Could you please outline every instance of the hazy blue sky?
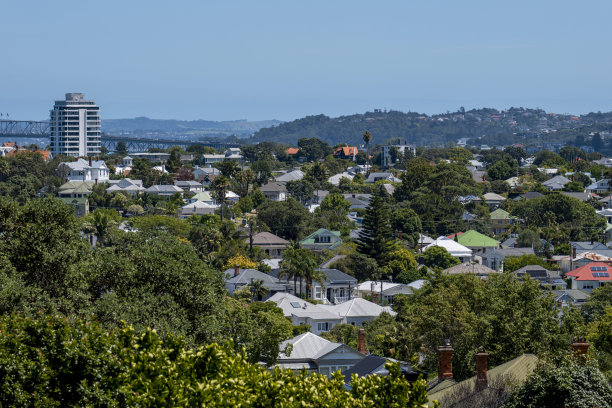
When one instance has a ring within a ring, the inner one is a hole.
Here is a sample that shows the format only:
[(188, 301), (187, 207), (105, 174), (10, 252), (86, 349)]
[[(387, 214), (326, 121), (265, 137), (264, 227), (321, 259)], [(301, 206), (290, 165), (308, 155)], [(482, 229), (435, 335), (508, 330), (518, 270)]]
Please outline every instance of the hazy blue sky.
[(321, 113), (334, 116), (381, 108), (433, 113), (460, 108), (525, 106), (543, 108), (549, 111), (581, 113), (612, 110), (612, 0), (593, 1), (406, 1), (315, 1), (180, 1), (51, 1), (3, 0), (0, 4), (0, 112), (9, 112), (12, 118), (45, 119), (55, 99), (61, 99), (66, 92), (83, 92), (100, 104), (103, 118), (138, 117), (223, 120), (236, 119), (290, 119)]

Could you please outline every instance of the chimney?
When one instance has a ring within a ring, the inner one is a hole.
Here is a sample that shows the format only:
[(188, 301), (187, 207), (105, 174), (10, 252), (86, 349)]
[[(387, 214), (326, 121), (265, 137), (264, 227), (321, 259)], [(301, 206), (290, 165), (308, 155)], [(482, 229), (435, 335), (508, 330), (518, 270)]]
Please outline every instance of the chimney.
[(589, 343), (587, 342), (585, 337), (575, 337), (570, 345), (571, 350), (574, 357), (583, 356), (584, 356), (586, 359), (588, 355)]
[(576, 246), (572, 246), (572, 254), (571, 258), (574, 259), (576, 258)]
[(446, 338), (444, 346), (438, 346), (438, 358), (439, 362), (438, 375), (438, 379), (440, 382), (446, 379), (453, 379), (452, 366), (453, 349), (450, 344), (450, 340)]
[(234, 276), (238, 276), (240, 272), (240, 266), (236, 264), (234, 270)]
[(92, 167), (92, 158), (90, 155), (89, 160), (89, 166)]
[(366, 348), (365, 329), (359, 329), (358, 336), (358, 350), (360, 353), (365, 355), (367, 353)]
[(488, 354), (485, 350), (484, 347), (480, 347), (475, 357), (476, 359), (476, 368), (477, 372), (476, 381), (476, 390), (481, 390), (487, 388), (488, 384), (487, 373), (487, 368)]

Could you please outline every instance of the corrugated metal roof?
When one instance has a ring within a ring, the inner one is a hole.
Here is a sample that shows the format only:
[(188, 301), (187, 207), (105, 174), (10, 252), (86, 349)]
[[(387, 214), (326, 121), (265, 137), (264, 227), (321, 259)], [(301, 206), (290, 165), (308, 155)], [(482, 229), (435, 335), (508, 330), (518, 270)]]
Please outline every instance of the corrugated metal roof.
[(318, 306), (342, 317), (377, 317), (384, 312), (386, 312), (394, 316), (398, 314), (389, 307), (385, 307), (381, 306), (362, 298), (354, 298), (350, 300), (336, 305), (322, 305)]

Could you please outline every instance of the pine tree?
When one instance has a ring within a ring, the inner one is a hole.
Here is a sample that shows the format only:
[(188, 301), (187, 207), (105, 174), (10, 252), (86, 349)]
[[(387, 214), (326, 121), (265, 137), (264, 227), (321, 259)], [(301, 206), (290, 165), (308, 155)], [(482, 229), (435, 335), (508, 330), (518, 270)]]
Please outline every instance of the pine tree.
[(387, 255), (396, 249), (396, 243), (393, 237), (390, 219), (390, 212), (386, 204), (389, 198), (385, 190), (381, 185), (368, 206), (363, 222), (363, 228), (360, 233), (357, 248), (359, 252), (376, 260), (382, 267), (387, 259)]

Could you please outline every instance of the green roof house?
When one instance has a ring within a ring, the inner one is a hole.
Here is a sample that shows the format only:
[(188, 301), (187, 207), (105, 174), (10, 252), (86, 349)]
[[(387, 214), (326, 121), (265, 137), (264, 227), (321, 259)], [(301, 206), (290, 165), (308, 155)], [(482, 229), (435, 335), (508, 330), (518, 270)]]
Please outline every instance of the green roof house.
[(512, 225), (518, 221), (518, 218), (509, 214), (508, 212), (499, 208), (494, 211), (490, 213), (490, 221), (491, 219), (490, 228), (491, 232), (495, 235), (498, 235), (505, 232), (509, 230)]
[(301, 247), (307, 249), (315, 251), (320, 251), (334, 249), (338, 247), (342, 242), (339, 231), (331, 231), (323, 228), (322, 227), (305, 238), (300, 242)]

